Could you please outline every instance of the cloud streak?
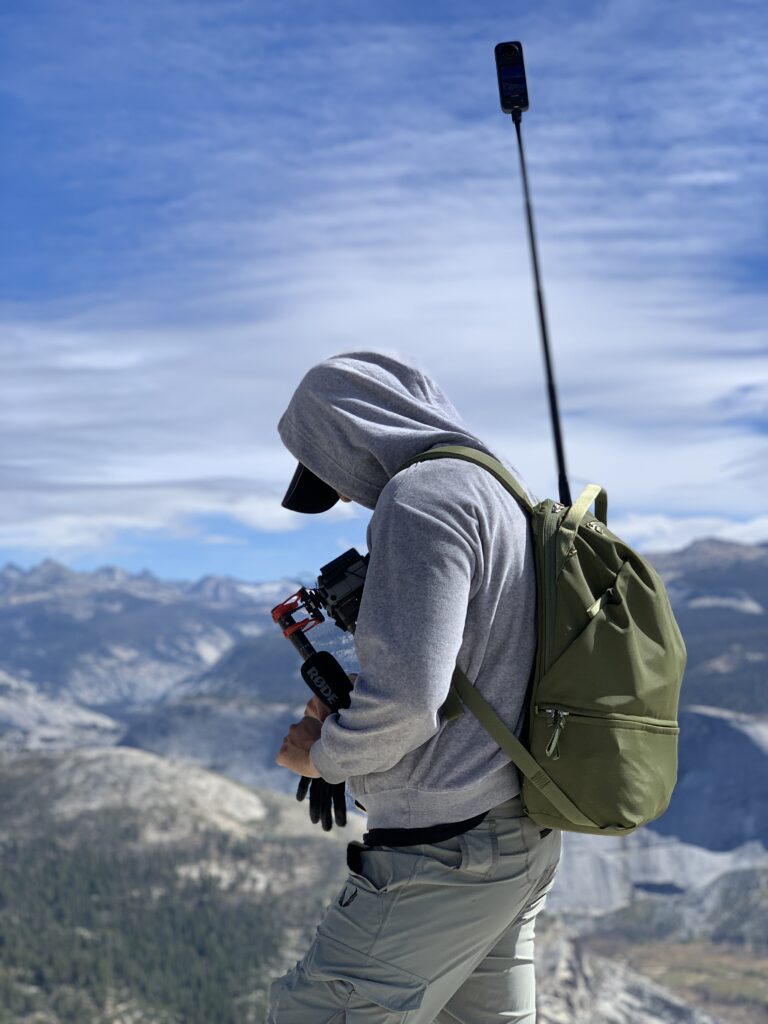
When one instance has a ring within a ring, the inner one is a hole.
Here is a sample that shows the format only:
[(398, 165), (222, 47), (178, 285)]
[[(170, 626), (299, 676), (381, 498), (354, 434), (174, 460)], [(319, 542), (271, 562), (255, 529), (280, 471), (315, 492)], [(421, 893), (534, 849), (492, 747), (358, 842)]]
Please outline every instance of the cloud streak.
[[(443, 22), (386, 22), (376, 8), (362, 4), (348, 25), (325, 23), (307, 9), (306, 46), (297, 50), (271, 4), (258, 22), (243, 4), (225, 4), (216, 18), (207, 6), (165, 1), (152, 13), (84, 7), (80, 44), (45, 4), (51, 24), (70, 34), (56, 50), (23, 18), (15, 28), (17, 72), (3, 86), (29, 133), (17, 161), (35, 157), (34, 130), (57, 123), (40, 192), (55, 205), (45, 245), (21, 250), (3, 312), (0, 349), (6, 396), (0, 416), (3, 476), (10, 496), (0, 512), (0, 545), (61, 552), (103, 545), (123, 530), (188, 529), (198, 516), (218, 515), (260, 530), (296, 530), (300, 524), (278, 505), (293, 462), (279, 445), (274, 426), (303, 370), (330, 353), (367, 346), (401, 353), (435, 375), (472, 426), (514, 463), (539, 494), (555, 492), (553, 459), (534, 316), (513, 132), (495, 106), (491, 45), (509, 32), (503, 5), (492, 3), (481, 21), (452, 15)], [(765, 479), (768, 370), (761, 242), (765, 227), (766, 132), (756, 104), (768, 24), (758, 4), (678, 6), (665, 14), (666, 36), (658, 42), (659, 4), (623, 3), (583, 9), (554, 28), (552, 4), (521, 20), (534, 106), (524, 122), (573, 487), (594, 479), (607, 486), (621, 522), (648, 546), (666, 546), (665, 537), (734, 530), (761, 539), (764, 517), (743, 525)]]

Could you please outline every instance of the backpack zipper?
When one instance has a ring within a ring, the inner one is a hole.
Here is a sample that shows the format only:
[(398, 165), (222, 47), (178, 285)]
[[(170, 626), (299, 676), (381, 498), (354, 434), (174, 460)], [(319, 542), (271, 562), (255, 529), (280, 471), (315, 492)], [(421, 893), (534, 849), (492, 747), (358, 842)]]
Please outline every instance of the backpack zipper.
[(607, 723), (616, 722), (621, 724), (656, 725), (663, 727), (678, 726), (677, 720), (665, 720), (649, 716), (632, 715), (608, 711), (604, 712), (598, 712), (557, 704), (536, 704), (534, 708), (534, 714), (544, 714), (548, 716), (554, 712), (559, 711), (571, 716), (593, 718)]
[(556, 604), (556, 584), (555, 573), (556, 563), (552, 557), (554, 550), (554, 540), (560, 525), (560, 514), (565, 511), (565, 506), (553, 501), (544, 518), (542, 542), (543, 556), (543, 579), (545, 591), (543, 603), (545, 613), (544, 620), (544, 663), (540, 670), (543, 676), (550, 666), (552, 658), (552, 648), (554, 637), (554, 616)]
[(545, 751), (546, 756), (556, 761), (560, 756), (558, 744), (559, 739), (565, 727), (569, 712), (558, 709), (551, 708), (543, 709), (546, 715), (551, 718), (551, 723), (554, 730)]
[(624, 728), (646, 729), (650, 726), (652, 731), (658, 730), (664, 732), (671, 729), (678, 730), (678, 723), (674, 721), (657, 719), (613, 713), (600, 714), (582, 710), (573, 710), (555, 706), (548, 706), (536, 705), (533, 712), (537, 715), (542, 715), (548, 718), (554, 730), (545, 750), (545, 755), (556, 761), (560, 756), (558, 744), (569, 717), (584, 718), (603, 725), (618, 724)]

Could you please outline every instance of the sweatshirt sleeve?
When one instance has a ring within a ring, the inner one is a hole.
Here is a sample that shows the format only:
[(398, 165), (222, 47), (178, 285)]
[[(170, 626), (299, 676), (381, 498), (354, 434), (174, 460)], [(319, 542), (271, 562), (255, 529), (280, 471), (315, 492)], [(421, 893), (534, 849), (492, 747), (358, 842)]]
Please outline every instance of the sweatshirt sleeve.
[(413, 487), (414, 476), (383, 492), (370, 525), (370, 560), (354, 639), (361, 671), (354, 686), (350, 707), (326, 718), (320, 738), (311, 748), (310, 759), (326, 781), (337, 784), (351, 776), (386, 771), (437, 733), (441, 725), (438, 710), (446, 699), (463, 636), (468, 603), (481, 556), (470, 516), (456, 520), (456, 501), (430, 492), (424, 501), (424, 489)]

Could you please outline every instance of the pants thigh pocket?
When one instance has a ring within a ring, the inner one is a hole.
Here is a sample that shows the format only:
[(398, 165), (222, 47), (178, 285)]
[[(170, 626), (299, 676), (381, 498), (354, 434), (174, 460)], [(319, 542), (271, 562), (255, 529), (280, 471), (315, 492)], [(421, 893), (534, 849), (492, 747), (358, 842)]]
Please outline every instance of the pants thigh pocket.
[[(406, 970), (366, 954), (328, 935), (319, 934), (305, 957), (302, 965), (307, 978), (312, 981), (341, 981), (351, 985), (351, 1006), (354, 1006), (355, 997), (397, 1013), (398, 1017), (393, 1017), (392, 1024), (400, 1020), (400, 1014), (420, 1007), (427, 984), (426, 980)], [(376, 1016), (377, 1024), (381, 1021), (381, 1016)], [(366, 1020), (364, 1016), (360, 1016), (360, 1021)]]
[(386, 889), (377, 889), (364, 875), (350, 872), (344, 884), (328, 906), (318, 927), (317, 934), (324, 939), (328, 936), (348, 945), (366, 952), (371, 948), (382, 925)]

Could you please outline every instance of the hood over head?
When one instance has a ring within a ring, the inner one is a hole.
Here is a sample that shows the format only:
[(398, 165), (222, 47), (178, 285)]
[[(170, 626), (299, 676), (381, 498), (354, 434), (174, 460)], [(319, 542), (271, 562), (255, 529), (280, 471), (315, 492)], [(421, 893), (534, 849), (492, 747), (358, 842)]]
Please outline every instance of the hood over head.
[(365, 507), (373, 509), (383, 488), (407, 460), (439, 444), (462, 444), (488, 452), (487, 447), (467, 429), (457, 411), (436, 384), (426, 374), (391, 357), (372, 352), (355, 352), (334, 356), (311, 368), (301, 381), (277, 427), (283, 443), (299, 462), (326, 484)]

